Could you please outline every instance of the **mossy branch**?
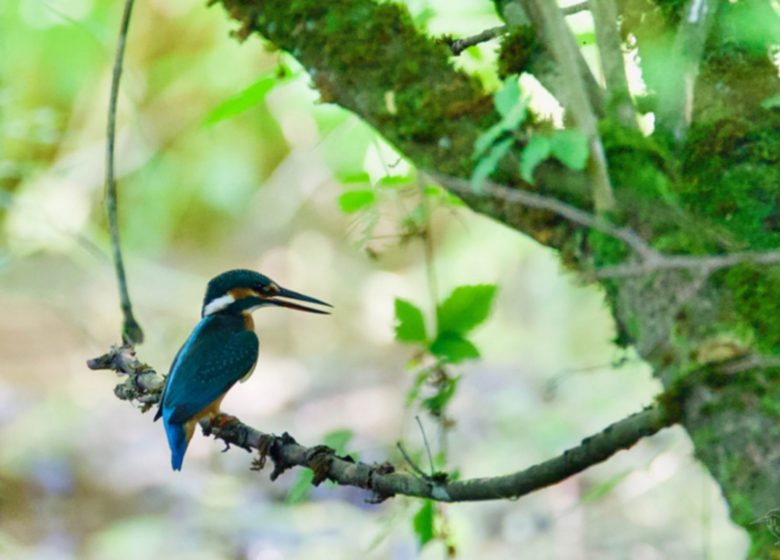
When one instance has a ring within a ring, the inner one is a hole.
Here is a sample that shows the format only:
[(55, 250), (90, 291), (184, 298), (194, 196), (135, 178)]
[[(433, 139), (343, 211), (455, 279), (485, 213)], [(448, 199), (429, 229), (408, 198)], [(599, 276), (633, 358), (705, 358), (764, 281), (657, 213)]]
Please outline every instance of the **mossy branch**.
[[(232, 445), (248, 450), (257, 450), (259, 454), (252, 468), (259, 471), (269, 457), (274, 464), (270, 479), (275, 480), (280, 474), (293, 467), (307, 467), (314, 472), (313, 485), (329, 480), (339, 485), (358, 487), (370, 492), (369, 501), (378, 502), (397, 495), (417, 497), (446, 502), (457, 502), (514, 499), (559, 482), (607, 459), (619, 451), (630, 448), (640, 440), (678, 422), (680, 408), (675, 404), (667, 406), (660, 398), (657, 403), (612, 424), (600, 432), (585, 439), (578, 445), (551, 459), (508, 475), (452, 481), (446, 473), (434, 473), (429, 476), (399, 472), (391, 463), (369, 464), (355, 461), (347, 456), (340, 456), (326, 446), (307, 447), (298, 443), (288, 434), (277, 436), (261, 432), (224, 413), (200, 424), (205, 434), (223, 440), (228, 448)], [(147, 365), (139, 361), (132, 346), (114, 346), (110, 352), (87, 362), (91, 369), (110, 369), (128, 377), (114, 391), (119, 399), (139, 402), (146, 411), (158, 401), (163, 388), (162, 377)]]
[(507, 204), (546, 210), (556, 214), (576, 225), (587, 227), (611, 237), (623, 243), (634, 252), (636, 259), (625, 263), (593, 270), (583, 270), (585, 274), (600, 279), (617, 279), (651, 275), (660, 271), (683, 270), (697, 271), (707, 275), (720, 270), (737, 266), (746, 263), (768, 266), (780, 264), (780, 251), (749, 251), (709, 255), (696, 255), (668, 254), (657, 250), (636, 231), (629, 227), (615, 225), (603, 217), (575, 207), (555, 198), (499, 184), (489, 180), (484, 181), (481, 194), (474, 193), (469, 181), (459, 178), (430, 171), (425, 173), (449, 190), (467, 199), (484, 198), (502, 201)]
[[(453, 67), (451, 50), (445, 42), (425, 35), (416, 28), (405, 7), (396, 3), (362, 0), (326, 5), (319, 1), (255, 0), (216, 0), (241, 27), (236, 33), (239, 40), (259, 35), (291, 54), (306, 68), (323, 101), (337, 104), (355, 114), (382, 133), (385, 138), (419, 167), (458, 177), (470, 177), (474, 166), (474, 143), (479, 134), (498, 121), (491, 96), (476, 79)], [(550, 247), (561, 247), (573, 231), (566, 223), (544, 211), (507, 212), (503, 204), (482, 198), (474, 201), (476, 211), (495, 218), (538, 239)], [(546, 165), (535, 175), (541, 189), (547, 187), (550, 192), (589, 192), (589, 177), (584, 173), (553, 165)]]

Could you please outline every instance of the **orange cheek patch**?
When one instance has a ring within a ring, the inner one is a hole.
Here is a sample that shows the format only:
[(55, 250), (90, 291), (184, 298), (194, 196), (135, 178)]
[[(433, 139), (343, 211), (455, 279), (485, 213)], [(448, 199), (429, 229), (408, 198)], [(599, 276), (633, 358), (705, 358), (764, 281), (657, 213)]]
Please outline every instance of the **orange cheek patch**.
[(239, 300), (248, 297), (254, 296), (258, 296), (257, 292), (249, 288), (233, 288), (228, 292), (235, 300)]

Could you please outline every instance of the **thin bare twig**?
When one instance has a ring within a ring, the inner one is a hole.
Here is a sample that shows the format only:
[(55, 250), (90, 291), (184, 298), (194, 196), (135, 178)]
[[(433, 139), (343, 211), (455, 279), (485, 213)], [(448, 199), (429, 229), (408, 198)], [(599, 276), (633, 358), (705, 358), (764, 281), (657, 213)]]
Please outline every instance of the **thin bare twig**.
[(426, 433), (423, 426), (421, 421), (419, 415), (416, 415), (415, 418), (423, 440), (426, 451), (430, 469), (432, 474), (435, 470), (435, 467), (431, 450)]
[(122, 337), (126, 342), (139, 343), (143, 342), (143, 331), (133, 315), (121, 250), (118, 220), (118, 214), (117, 191), (115, 173), (115, 152), (116, 116), (119, 87), (121, 78), (126, 41), (134, 0), (126, 0), (122, 17), (116, 53), (113, 68), (108, 113), (106, 155), (106, 198), (105, 202), (112, 247), (112, 252), (119, 289), (120, 305), (123, 315)]
[(698, 256), (694, 255), (669, 255), (657, 252), (658, 258), (650, 262), (629, 263), (600, 269), (595, 273), (598, 278), (624, 278), (637, 276), (663, 270), (669, 270), (698, 269), (710, 273), (721, 269), (728, 268), (747, 263), (766, 265), (780, 264), (780, 251), (753, 252), (747, 251), (717, 255)]
[(519, 204), (527, 207), (550, 211), (574, 223), (591, 228), (623, 242), (629, 247), (646, 263), (653, 263), (662, 258), (662, 254), (653, 248), (631, 228), (615, 226), (605, 219), (581, 209), (565, 203), (555, 198), (546, 196), (516, 188), (511, 188), (488, 180), (484, 180), (482, 195), (475, 193), (468, 180), (431, 171), (425, 171), (426, 174), (456, 194), (470, 196), (495, 197), (507, 202)]
[(771, 368), (775, 368), (780, 367), (780, 356), (769, 356), (758, 354), (750, 354), (722, 365), (719, 369), (720, 374), (733, 375), (756, 369)]
[(503, 25), (487, 29), (475, 35), (450, 41), (449, 45), (453, 55), (459, 55), (465, 50), (470, 47), (493, 39), (506, 33), (509, 29), (507, 25)]
[[(477, 34), (459, 39), (450, 40), (449, 45), (453, 55), (460, 55), (463, 51), (472, 46), (489, 41), (509, 31), (509, 26), (503, 25), (487, 29)], [(587, 0), (561, 8), (564, 15), (571, 15), (588, 10), (589, 6)]]
[(423, 478), (429, 478), (430, 475), (424, 472), (411, 458), (401, 443), (397, 441), (396, 446), (397, 448), (406, 462), (410, 467), (413, 471)]

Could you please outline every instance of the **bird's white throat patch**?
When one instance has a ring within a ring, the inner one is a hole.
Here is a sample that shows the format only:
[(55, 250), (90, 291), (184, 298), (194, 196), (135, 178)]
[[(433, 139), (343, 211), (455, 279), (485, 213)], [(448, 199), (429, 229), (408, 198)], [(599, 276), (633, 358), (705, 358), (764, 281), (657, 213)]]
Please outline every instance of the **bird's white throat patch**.
[(203, 315), (204, 317), (222, 310), (229, 306), (237, 300), (230, 294), (226, 294), (212, 300), (204, 306), (203, 311)]

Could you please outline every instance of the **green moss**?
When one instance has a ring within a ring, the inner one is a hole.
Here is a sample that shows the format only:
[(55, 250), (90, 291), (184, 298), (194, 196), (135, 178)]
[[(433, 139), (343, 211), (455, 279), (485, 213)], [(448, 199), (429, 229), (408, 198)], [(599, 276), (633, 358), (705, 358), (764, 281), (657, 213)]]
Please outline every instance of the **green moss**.
[(498, 60), (498, 75), (503, 79), (507, 76), (513, 74), (520, 74), (529, 66), (542, 50), (541, 46), (537, 39), (536, 33), (533, 27), (529, 25), (513, 28), (511, 32), (505, 36), (501, 44)]
[(610, 176), (621, 213), (612, 217), (619, 222), (628, 224), (660, 250), (671, 253), (707, 253), (712, 251), (712, 246), (694, 219), (679, 212), (680, 203), (676, 194), (679, 175), (673, 163), (674, 159), (668, 146), (656, 136), (646, 137), (637, 130), (627, 128), (610, 120), (600, 122), (600, 131), (605, 151), (608, 159)]
[(780, 118), (767, 111), (762, 123), (738, 119), (724, 119), (712, 124), (696, 125), (691, 129), (684, 156), (683, 177), (678, 194), (685, 208), (693, 215), (705, 218), (717, 228), (724, 245), (729, 249), (750, 248), (756, 250), (776, 247), (780, 242), (780, 191), (777, 187), (780, 182), (780, 137), (777, 133)]
[(780, 270), (777, 266), (770, 269), (750, 264), (743, 264), (725, 271), (715, 278), (720, 281), (730, 290), (735, 311), (752, 327), (755, 334), (758, 350), (767, 353), (775, 353), (780, 351), (780, 315), (777, 311), (776, 297), (780, 290)]
[(780, 395), (773, 393), (768, 393), (761, 396), (760, 403), (761, 411), (766, 414), (780, 419)]
[(385, 134), (402, 152), (413, 154), (419, 167), (434, 167), (443, 173), (465, 176), (470, 174), (474, 139), (480, 130), (486, 128), (496, 119), (491, 97), (484, 92), (478, 80), (454, 69), (450, 62), (451, 53), (445, 44), (418, 32), (405, 6), (392, 3), (377, 3), (370, 0), (344, 0), (324, 3), (317, 0), (268, 0), (261, 3), (251, 3), (240, 0), (221, 0), (232, 17), (244, 22), (239, 36), (245, 37), (256, 31), (297, 58), (306, 67), (324, 102), (333, 102), (353, 111)]
[(645, 137), (640, 131), (627, 128), (611, 120), (604, 120), (599, 125), (602, 142), (610, 164), (610, 175), (614, 188), (634, 191), (640, 196), (659, 197), (670, 204), (675, 202), (670, 183), (671, 168), (668, 163), (671, 159), (667, 148), (654, 137)]

